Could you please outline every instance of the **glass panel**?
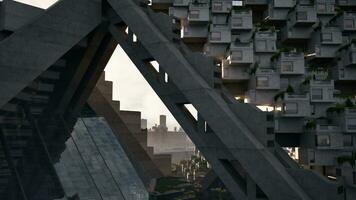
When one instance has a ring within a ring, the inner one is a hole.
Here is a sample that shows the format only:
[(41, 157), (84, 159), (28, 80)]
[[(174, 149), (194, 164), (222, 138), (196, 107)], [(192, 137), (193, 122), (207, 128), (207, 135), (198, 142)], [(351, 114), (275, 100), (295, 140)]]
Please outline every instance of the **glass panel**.
[(236, 60), (240, 61), (244, 58), (243, 57), (242, 51), (232, 51), (231, 58), (232, 56), (232, 60)]
[(233, 22), (232, 26), (235, 27), (241, 27), (243, 24), (242, 18), (240, 17), (233, 17), (232, 20), (232, 24)]
[(287, 114), (294, 114), (298, 113), (298, 104), (296, 103), (285, 103), (284, 108), (284, 112)]
[(352, 19), (344, 19), (344, 28), (354, 28), (354, 20)]
[(307, 16), (307, 12), (303, 11), (300, 11), (296, 13), (297, 20), (307, 20), (308, 19)]
[(323, 89), (312, 89), (311, 93), (312, 91), (312, 99), (315, 100), (322, 100), (323, 99), (322, 90)]
[(193, 19), (195, 19), (199, 18), (200, 12), (199, 10), (191, 10), (189, 14), (189, 17)]
[(213, 10), (220, 11), (222, 11), (223, 6), (222, 2), (216, 2), (214, 3), (213, 4)]
[(293, 62), (291, 61), (282, 61), (281, 64), (281, 71), (284, 72), (293, 72)]
[(148, 200), (148, 194), (144, 186), (119, 142), (117, 140), (109, 126), (106, 122), (104, 118), (97, 117), (91, 118), (80, 118), (77, 122), (72, 133), (72, 137), (66, 142), (66, 150), (61, 154), (60, 161), (55, 164), (55, 167), (67, 196), (75, 197), (76, 196), (81, 199), (116, 199), (139, 200)]
[(330, 136), (328, 135), (318, 135), (317, 138), (317, 146), (330, 146)]
[(332, 41), (332, 33), (322, 33), (322, 41)]
[(343, 140), (343, 142), (344, 146), (348, 147), (353, 146), (353, 139), (352, 135), (344, 135)]
[(269, 85), (269, 78), (264, 76), (260, 76), (262, 77), (257, 77), (257, 86), (260, 87), (268, 87)]
[(347, 128), (350, 130), (356, 130), (356, 118), (347, 118)]
[(327, 9), (325, 8), (327, 8), (325, 3), (318, 3), (317, 6), (317, 10), (320, 12), (326, 12)]
[(211, 32), (211, 40), (221, 40), (221, 32), (218, 32), (215, 31)]

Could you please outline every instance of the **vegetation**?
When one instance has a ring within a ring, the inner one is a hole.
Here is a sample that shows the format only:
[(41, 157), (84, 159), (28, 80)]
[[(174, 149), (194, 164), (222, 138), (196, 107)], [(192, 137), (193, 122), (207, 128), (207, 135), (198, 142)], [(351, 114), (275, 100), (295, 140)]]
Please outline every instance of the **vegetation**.
[(341, 165), (345, 163), (349, 163), (351, 166), (352, 167), (354, 168), (355, 167), (356, 157), (356, 152), (353, 152), (351, 156), (341, 156), (337, 158), (337, 161), (339, 165)]
[(312, 130), (316, 128), (316, 121), (314, 120), (309, 120), (305, 125), (305, 129), (308, 130)]
[(294, 93), (294, 88), (290, 85), (289, 84), (286, 90), (286, 93), (290, 94)]
[(327, 112), (332, 113), (336, 112), (335, 113), (339, 114), (345, 111), (345, 108), (355, 108), (355, 106), (353, 102), (352, 102), (350, 98), (347, 98), (343, 104), (338, 103), (333, 107), (328, 108), (327, 111)]
[(256, 74), (256, 72), (259, 66), (260, 65), (256, 62), (254, 65), (254, 67), (250, 69), (250, 70), (249, 74), (252, 75)]
[(156, 183), (155, 191), (162, 193), (173, 190), (176, 190), (178, 185), (186, 183), (182, 178), (178, 177), (162, 177), (157, 180), (157, 185)]
[(274, 96), (274, 100), (276, 103), (279, 99), (283, 100), (286, 92), (288, 94), (293, 94), (295, 92), (293, 87), (290, 85), (288, 85), (287, 89), (284, 91), (282, 91), (278, 93)]

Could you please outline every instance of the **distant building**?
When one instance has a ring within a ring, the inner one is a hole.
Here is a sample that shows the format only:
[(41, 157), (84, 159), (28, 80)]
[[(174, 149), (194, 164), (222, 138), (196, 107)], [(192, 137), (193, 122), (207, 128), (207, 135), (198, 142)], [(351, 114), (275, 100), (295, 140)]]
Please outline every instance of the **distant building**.
[(195, 151), (195, 146), (189, 138), (180, 127), (178, 131), (176, 126), (173, 131), (169, 131), (166, 122), (166, 115), (160, 115), (160, 121), (159, 125), (154, 126), (148, 130), (147, 145), (154, 148), (154, 154), (172, 154), (172, 163), (178, 163), (182, 160), (186, 160), (190, 159), (191, 155), (193, 155)]

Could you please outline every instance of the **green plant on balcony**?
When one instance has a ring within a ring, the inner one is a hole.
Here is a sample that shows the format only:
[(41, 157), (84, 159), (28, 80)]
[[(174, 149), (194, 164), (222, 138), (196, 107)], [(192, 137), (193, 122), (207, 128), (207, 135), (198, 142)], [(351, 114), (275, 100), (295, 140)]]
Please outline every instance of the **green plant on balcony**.
[(304, 126), (306, 130), (312, 130), (316, 129), (316, 121), (314, 120), (310, 120), (304, 125), (306, 126)]
[(351, 108), (355, 107), (354, 103), (352, 102), (350, 98), (347, 98), (344, 103), (345, 107), (347, 108)]
[(249, 75), (255, 75), (257, 70), (259, 66), (259, 63), (256, 62), (253, 67), (253, 68), (250, 69)]
[(286, 92), (285, 91), (281, 91), (274, 96), (274, 100), (276, 103), (279, 99), (284, 100), (284, 97)]
[(336, 112), (335, 113), (339, 114), (345, 111), (345, 108), (354, 108), (356, 107), (349, 97), (347, 97), (344, 103), (340, 104), (341, 103), (338, 103), (334, 106), (327, 109), (327, 112), (332, 113)]
[(293, 87), (289, 84), (286, 90), (286, 93), (291, 94), (293, 94), (295, 92)]
[(327, 112), (330, 113), (335, 113), (339, 114), (343, 112), (344, 112), (345, 108), (345, 106), (346, 105), (342, 104), (337, 103), (336, 105), (327, 109)]
[(289, 84), (286, 90), (285, 91), (281, 91), (274, 96), (274, 100), (276, 103), (279, 99), (284, 100), (284, 99), (286, 93), (289, 94), (293, 94), (295, 92), (293, 87)]
[(356, 167), (355, 166), (356, 158), (356, 152), (353, 152), (351, 156), (343, 156), (337, 157), (337, 161), (339, 165), (341, 165), (345, 163), (349, 163), (352, 168)]
[(305, 79), (302, 83), (302, 85), (309, 85), (310, 84), (311, 76), (307, 76), (306, 78), (305, 76)]

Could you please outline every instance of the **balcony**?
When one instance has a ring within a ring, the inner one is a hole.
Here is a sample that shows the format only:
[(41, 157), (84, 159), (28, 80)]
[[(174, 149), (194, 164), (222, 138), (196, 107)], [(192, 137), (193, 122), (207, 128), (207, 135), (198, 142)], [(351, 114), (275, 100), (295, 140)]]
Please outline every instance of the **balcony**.
[(186, 19), (188, 16), (188, 7), (169, 7), (169, 16), (172, 16), (173, 18), (180, 19)]
[(356, 0), (335, 0), (337, 1), (337, 5), (344, 7), (356, 6)]
[(214, 44), (220, 44), (231, 43), (231, 32), (229, 26), (225, 25), (215, 25), (211, 24), (210, 26), (210, 30), (209, 37), (208, 39), (209, 43)]
[(344, 149), (344, 138), (342, 133), (340, 127), (334, 125), (322, 124), (316, 124), (314, 129), (310, 129), (305, 132), (306, 133), (302, 134), (301, 141), (304, 147), (313, 148), (317, 150), (329, 150)]
[(232, 5), (231, 1), (223, 0), (212, 0), (212, 1), (211, 5), (212, 3), (211, 11), (213, 14), (218, 13), (223, 13), (227, 14), (230, 13), (230, 12)]
[(340, 27), (341, 29), (341, 31), (350, 32), (355, 32), (356, 30), (356, 12), (346, 12), (346, 11), (341, 14), (342, 15), (336, 16), (329, 21), (329, 24), (335, 24), (335, 25)]
[(262, 68), (258, 68), (256, 71), (255, 78), (255, 89), (262, 90), (279, 90), (280, 88), (280, 75), (273, 69)]
[(181, 39), (182, 37), (184, 41), (189, 42), (199, 41), (206, 40), (206, 39), (208, 36), (208, 26), (206, 25), (190, 25), (187, 21), (183, 21), (182, 23), (181, 34)]
[(310, 105), (309, 94), (302, 95), (286, 94), (285, 93), (283, 102), (282, 103), (280, 115), (282, 117), (306, 117), (310, 116), (311, 112), (309, 111), (311, 110)]
[(251, 10), (235, 9), (231, 11), (232, 12), (230, 20), (230, 26), (232, 31), (237, 30), (252, 30), (253, 26), (252, 19), (252, 12)]
[(350, 43), (350, 44), (343, 46), (345, 47), (340, 48), (338, 52), (337, 52), (341, 61), (343, 66), (347, 67), (354, 66), (356, 65), (356, 43)]
[(287, 20), (288, 11), (295, 6), (296, 2), (296, 0), (271, 0), (268, 5), (268, 7), (264, 14), (265, 19), (266, 19), (274, 21), (283, 21)]
[(245, 99), (246, 103), (249, 103), (257, 105), (270, 105), (274, 102), (273, 101), (276, 91), (274, 90), (263, 90), (249, 89), (245, 94)]
[(273, 0), (269, 2), (273, 5), (274, 8), (291, 8), (295, 6), (296, 2), (296, 0)]
[(176, 7), (188, 7), (190, 2), (192, 1), (190, 0), (174, 0), (173, 2), (173, 6)]
[(311, 39), (309, 43), (309, 54), (314, 56), (312, 57), (316, 58), (330, 58), (330, 59), (335, 57), (335, 54), (339, 47), (342, 43), (342, 34), (341, 30), (337, 27), (333, 26), (328, 26), (326, 27), (322, 27), (316, 28), (314, 32), (312, 34)]
[(166, 4), (170, 4), (170, 6), (173, 2), (173, 0), (152, 0), (152, 6), (153, 6), (157, 5), (155, 6)]
[(224, 82), (233, 82), (248, 81), (250, 78), (249, 69), (248, 67), (234, 66), (229, 65), (226, 63), (227, 64), (223, 64), (222, 75)]
[(292, 53), (282, 52), (277, 60), (277, 68), (278, 68), (281, 75), (301, 75), (305, 73), (305, 70), (304, 57), (303, 53)]
[(327, 166), (333, 166), (337, 164), (336, 162), (336, 158), (340, 156), (352, 155), (351, 154), (351, 152), (341, 151), (334, 151), (336, 150), (325, 148), (327, 149), (323, 149), (307, 148), (303, 147), (299, 149), (299, 155), (300, 159), (299, 160), (300, 164), (308, 165)]
[(288, 16), (292, 26), (311, 26), (317, 22), (317, 18), (316, 13), (314, 6), (315, 5), (296, 5), (293, 10), (291, 10)]
[(354, 108), (346, 108), (345, 111), (345, 122), (346, 120), (345, 127), (345, 131), (348, 132), (356, 133), (356, 109)]
[(356, 133), (356, 108), (344, 108), (344, 110), (340, 113), (334, 112), (330, 112), (328, 113), (330, 118), (341, 127), (342, 131), (346, 133)]
[(333, 79), (337, 80), (348, 81), (356, 81), (356, 68), (354, 67), (347, 66), (345, 67), (342, 60), (339, 60), (337, 66), (333, 67), (332, 72), (333, 72), (332, 77), (333, 75)]
[(210, 19), (210, 15), (209, 4), (205, 3), (190, 3), (189, 5), (188, 16), (188, 20), (190, 24), (206, 24), (208, 23)]
[(255, 33), (254, 42), (255, 52), (258, 53), (271, 53), (276, 52), (276, 42), (277, 36), (275, 31), (271, 30), (263, 30), (261, 29)]
[(335, 10), (335, 0), (318, 0), (314, 3), (316, 3), (316, 10), (318, 15), (334, 15), (336, 13)]
[(321, 81), (311, 80), (310, 83), (310, 96), (311, 102), (317, 103), (316, 102), (322, 103), (326, 103), (335, 102), (334, 95), (334, 82), (333, 80), (325, 81)]
[(244, 1), (244, 5), (267, 5), (268, 1), (269, 0), (244, 0), (243, 3)]
[(230, 48), (228, 52), (227, 59), (229, 65), (236, 65), (234, 64), (242, 65), (247, 64), (245, 65), (252, 64), (254, 61), (253, 56), (254, 58), (253, 51), (253, 44), (251, 43), (231, 43)]

